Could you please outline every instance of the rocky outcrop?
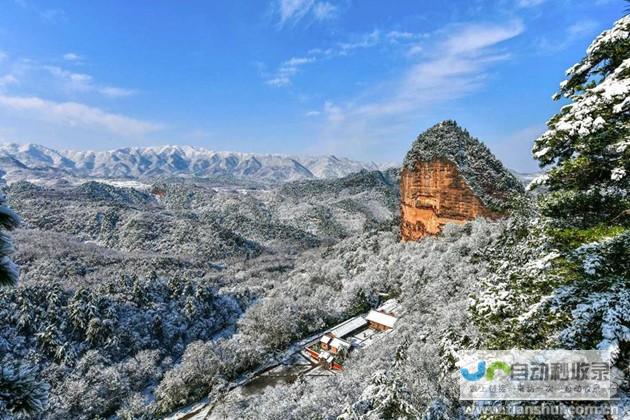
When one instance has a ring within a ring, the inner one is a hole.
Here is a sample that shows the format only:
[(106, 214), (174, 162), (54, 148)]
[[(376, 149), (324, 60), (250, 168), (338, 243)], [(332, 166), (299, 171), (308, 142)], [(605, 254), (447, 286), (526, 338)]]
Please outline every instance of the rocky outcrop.
[(403, 169), (401, 176), (401, 214), (402, 218), (401, 235), (404, 240), (416, 240), (428, 234), (438, 234), (446, 223), (463, 223), (481, 216), (495, 218), (498, 214), (487, 209), (459, 173), (457, 166), (447, 160), (436, 160), (429, 162), (419, 162), (413, 170)]
[(401, 236), (403, 240), (416, 240), (428, 235), (438, 234), (446, 223), (464, 223), (479, 217), (496, 218), (501, 217), (508, 209), (507, 200), (511, 194), (524, 191), (522, 185), (480, 141), (472, 137), (453, 121), (445, 121), (431, 128), (419, 136), (406, 156), (400, 179), (401, 208)]

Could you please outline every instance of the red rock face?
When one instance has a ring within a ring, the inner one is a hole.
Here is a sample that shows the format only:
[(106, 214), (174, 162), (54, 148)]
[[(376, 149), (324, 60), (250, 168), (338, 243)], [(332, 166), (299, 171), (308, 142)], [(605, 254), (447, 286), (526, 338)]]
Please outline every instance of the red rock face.
[(479, 217), (495, 218), (500, 216), (488, 210), (474, 193), (459, 173), (456, 165), (447, 161), (436, 160), (429, 162), (418, 162), (413, 170), (403, 169), (400, 182), (401, 194), (401, 236), (404, 241), (417, 240), (425, 236), (438, 234), (446, 223), (464, 223)]

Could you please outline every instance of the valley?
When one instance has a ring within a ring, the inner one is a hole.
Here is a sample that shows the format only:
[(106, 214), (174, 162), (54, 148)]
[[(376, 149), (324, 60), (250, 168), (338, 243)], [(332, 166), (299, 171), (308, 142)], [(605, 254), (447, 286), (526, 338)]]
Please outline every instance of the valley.
[(62, 0), (9, 0), (1, 2), (0, 25), (0, 420), (485, 420), (498, 418), (627, 420), (630, 412), (630, 0), (457, 0), (450, 2), (391, 2), (326, 0), (69, 2)]

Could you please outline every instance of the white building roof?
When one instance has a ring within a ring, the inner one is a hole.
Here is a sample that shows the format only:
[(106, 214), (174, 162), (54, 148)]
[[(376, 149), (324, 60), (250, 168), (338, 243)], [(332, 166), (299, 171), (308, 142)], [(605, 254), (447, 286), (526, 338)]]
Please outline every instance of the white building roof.
[(367, 321), (362, 317), (358, 316), (347, 321), (343, 323), (331, 330), (329, 332), (337, 337), (342, 338), (347, 335), (358, 329), (367, 325)]
[(320, 340), (321, 343), (327, 344), (331, 341), (332, 337), (327, 335), (325, 335), (321, 337)]
[(340, 348), (344, 348), (349, 349), (350, 347), (350, 343), (347, 342), (347, 341), (336, 338), (335, 338), (331, 341), (330, 345), (331, 347), (339, 349)]
[(324, 360), (330, 363), (331, 362), (334, 360), (334, 356), (328, 352), (326, 351), (322, 351), (324, 352), (320, 352), (319, 357)]
[(392, 328), (397, 320), (397, 318), (393, 316), (382, 313), (377, 311), (371, 310), (368, 314), (365, 319), (369, 321), (383, 325), (387, 327)]
[(395, 299), (389, 299), (380, 306), (377, 310), (378, 311), (393, 315), (395, 316), (399, 315), (399, 314), (401, 307), (397, 300)]

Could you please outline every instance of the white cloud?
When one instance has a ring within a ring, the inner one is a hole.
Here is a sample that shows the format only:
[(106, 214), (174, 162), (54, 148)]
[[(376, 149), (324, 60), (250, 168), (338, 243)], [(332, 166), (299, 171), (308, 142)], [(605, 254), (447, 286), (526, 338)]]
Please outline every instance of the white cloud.
[(316, 58), (312, 57), (294, 57), (281, 64), (276, 73), (267, 79), (265, 83), (271, 86), (278, 87), (287, 86), (291, 84), (293, 76), (295, 76), (299, 70), (300, 67), (316, 61)]
[(330, 59), (332, 58), (346, 56), (357, 50), (372, 48), (382, 44), (384, 41), (388, 41), (400, 48), (408, 48), (408, 55), (413, 55), (422, 51), (422, 47), (416, 41), (427, 36), (426, 34), (409, 32), (393, 31), (384, 34), (382, 31), (376, 29), (370, 32), (356, 35), (344, 42), (339, 42), (333, 46), (328, 48), (314, 48), (308, 51), (305, 57), (295, 58), (288, 60), (281, 64), (276, 73), (270, 76), (261, 71), (266, 84), (277, 87), (290, 85), (292, 78), (298, 71), (300, 66), (320, 60)]
[(305, 59), (311, 62), (316, 60), (319, 58), (329, 58), (347, 55), (354, 50), (371, 48), (379, 44), (379, 42), (383, 39), (382, 32), (378, 30), (373, 30), (373, 31), (355, 36), (344, 42), (339, 42), (334, 46), (327, 48), (314, 48), (308, 51)]
[(327, 2), (318, 2), (313, 7), (313, 13), (316, 19), (323, 20), (332, 18), (336, 15), (337, 11), (337, 7)]
[(57, 66), (50, 66), (46, 65), (42, 67), (53, 76), (58, 79), (63, 81), (68, 88), (75, 91), (88, 91), (93, 90), (93, 79), (90, 75), (72, 72)]
[(315, 59), (311, 57), (295, 57), (286, 61), (283, 65), (289, 67), (295, 67), (303, 65), (315, 61)]
[(8, 56), (7, 54), (2, 51), (0, 51), (0, 61), (1, 61), (5, 60)]
[[(506, 55), (477, 55), (477, 53), (518, 35), (524, 31), (524, 26), (520, 20), (514, 20), (505, 24), (481, 24), (455, 25), (439, 33), (441, 38), (431, 44), (438, 45), (435, 55), (426, 54), (425, 48), (417, 41), (432, 36), (429, 34), (404, 31), (395, 31), (383, 32), (377, 29), (354, 37), (348, 41), (338, 43), (333, 47), (325, 49), (319, 48), (311, 49), (305, 57), (293, 58), (282, 63), (274, 74), (265, 78), (265, 83), (271, 86), (278, 87), (288, 86), (301, 67), (314, 61), (349, 55), (356, 50), (372, 48), (387, 42), (405, 50), (408, 57), (413, 58), (423, 55), (423, 62), (410, 70), (411, 75), (406, 77), (409, 85), (402, 91), (418, 93), (417, 97), (427, 98), (428, 94), (415, 91), (428, 87), (423, 85), (416, 86), (413, 82), (414, 76), (419, 79), (424, 77), (428, 80), (441, 83), (443, 79), (469, 72), (473, 73), (491, 62), (505, 59)], [(363, 107), (353, 106), (354, 111), (361, 110), (367, 113), (400, 112), (402, 108), (412, 106), (416, 99), (412, 99), (409, 105), (402, 105), (407, 101), (397, 100), (396, 103), (367, 105)], [(442, 96), (446, 97), (451, 91), (462, 91), (471, 89), (480, 82), (469, 79), (466, 83), (445, 84), (445, 90)], [(336, 122), (344, 119), (339, 117), (343, 111), (342, 106), (329, 104), (328, 109), (324, 109), (322, 113), (331, 115)], [(466, 59), (457, 57), (475, 55)]]
[(284, 25), (288, 23), (296, 23), (305, 17), (310, 15), (313, 19), (321, 21), (335, 17), (338, 11), (337, 7), (330, 3), (325, 1), (309, 0), (278, 0), (276, 7), (279, 15), (280, 25)]
[(321, 111), (316, 110), (312, 110), (305, 113), (305, 116), (310, 117), (315, 117), (321, 115)]
[(470, 25), (462, 27), (460, 31), (451, 35), (442, 45), (446, 48), (448, 53), (453, 54), (472, 52), (491, 46), (506, 40), (510, 39), (523, 32), (524, 27), (521, 21), (514, 21), (507, 25)]
[(394, 43), (411, 43), (416, 42), (421, 39), (428, 37), (428, 34), (424, 33), (420, 33), (404, 31), (390, 31), (384, 36), (389, 40)]
[(428, 37), (429, 35), (425, 33), (419, 33), (404, 31), (390, 31), (384, 37), (393, 44), (398, 44), (404, 48), (406, 48), (406, 54), (409, 58), (417, 55), (424, 51), (424, 47), (422, 45), (420, 41), (421, 40)]
[(410, 32), (398, 31), (389, 31), (391, 32), (387, 33), (387, 38), (396, 40), (401, 39), (413, 39), (415, 36), (415, 34)]
[(407, 54), (409, 56), (414, 56), (419, 54), (423, 52), (425, 50), (424, 49), (420, 44), (416, 44), (414, 45), (413, 45), (408, 49)]
[(28, 112), (30, 117), (66, 126), (105, 129), (114, 134), (132, 137), (144, 135), (162, 128), (159, 124), (140, 120), (118, 114), (111, 113), (98, 108), (75, 102), (55, 102), (32, 96), (16, 96), (0, 95), (0, 107), (19, 112), (21, 116)]
[(1, 88), (5, 86), (13, 84), (17, 84), (19, 82), (17, 78), (12, 74), (6, 74), (8, 75), (1, 76), (0, 79), (0, 88)]
[(389, 41), (392, 45), (401, 48), (408, 49), (408, 55), (414, 55), (422, 51), (422, 47), (416, 42), (420, 39), (429, 36), (423, 33), (418, 33), (398, 31), (392, 31), (385, 33), (377, 29), (370, 32), (354, 35), (344, 42), (339, 42), (328, 48), (316, 48), (310, 49), (304, 57), (293, 58), (282, 63), (274, 74), (270, 76), (264, 72), (264, 65), (258, 64), (259, 71), (267, 84), (271, 86), (281, 87), (290, 85), (292, 81), (292, 77), (296, 74), (301, 66), (312, 62), (346, 56), (358, 50), (367, 49), (382, 45), (385, 41)]
[(135, 95), (137, 93), (135, 90), (131, 89), (120, 88), (120, 87), (105, 86), (105, 87), (98, 88), (98, 92), (105, 96), (113, 98), (124, 97)]
[(539, 51), (545, 54), (552, 54), (564, 50), (570, 46), (575, 42), (586, 37), (591, 37), (596, 33), (599, 26), (598, 22), (590, 19), (586, 19), (584, 20), (578, 21), (567, 27), (562, 38), (552, 40), (546, 37), (541, 38), (536, 41), (536, 46)]
[(339, 106), (327, 100), (324, 105), (324, 112), (329, 120), (336, 123), (341, 122), (345, 120), (345, 115), (343, 109)]
[(461, 26), (446, 36), (441, 42), (437, 42), (436, 51), (424, 57), (405, 72), (400, 79), (393, 82), (393, 86), (388, 86), (387, 93), (382, 99), (361, 105), (349, 107), (351, 112), (374, 117), (408, 112), (426, 104), (450, 99), (460, 96), (478, 87), (485, 78), (485, 71), (490, 64), (507, 59), (508, 55), (496, 52), (489, 48), (523, 33), (524, 28), (521, 22), (513, 22), (506, 25), (471, 25)]
[(280, 0), (278, 5), (279, 9), (280, 19), (281, 25), (291, 20), (300, 20), (307, 13), (314, 3), (314, 0)]
[(61, 81), (67, 89), (77, 92), (95, 92), (107, 97), (114, 98), (130, 96), (136, 94), (135, 90), (111, 86), (102, 86), (95, 83), (93, 77), (87, 74), (69, 71), (57, 66), (43, 66), (42, 68), (49, 72), (54, 77)]
[(80, 63), (84, 61), (84, 58), (81, 56), (77, 54), (72, 52), (69, 52), (65, 54), (64, 53), (63, 58), (64, 60), (75, 63)]
[(62, 9), (43, 9), (37, 6), (33, 5), (31, 1), (21, 0), (15, 0), (15, 3), (21, 7), (39, 16), (43, 20), (49, 22), (64, 22), (67, 18), (66, 12)]
[(534, 7), (542, 4), (547, 0), (518, 0), (517, 5), (517, 6), (521, 8), (525, 8)]
[(593, 20), (588, 19), (586, 20), (578, 21), (568, 27), (567, 31), (570, 37), (579, 38), (587, 35), (591, 35), (598, 27), (598, 23)]
[(330, 138), (332, 142), (338, 143), (337, 139), (342, 138), (359, 143), (368, 142), (380, 136), (381, 141), (391, 137), (393, 132), (437, 105), (460, 97), (480, 88), (487, 81), (489, 70), (492, 65), (507, 59), (511, 56), (499, 48), (500, 44), (517, 36), (525, 30), (521, 21), (513, 21), (502, 25), (492, 24), (456, 25), (433, 35), (437, 38), (427, 45), (431, 50), (417, 50), (417, 61), (401, 73), (399, 77), (362, 92), (353, 99), (340, 102), (325, 101), (322, 111), (329, 121), (323, 128), (323, 138)]
[(282, 87), (287, 86), (291, 84), (291, 80), (289, 77), (283, 76), (277, 76), (279, 77), (274, 77), (267, 80), (266, 81), (265, 83), (270, 86), (277, 87)]
[(344, 55), (353, 50), (358, 49), (369, 48), (377, 45), (381, 38), (381, 32), (378, 30), (373, 30), (372, 32), (364, 34), (354, 41), (342, 43), (338, 44), (337, 54)]

